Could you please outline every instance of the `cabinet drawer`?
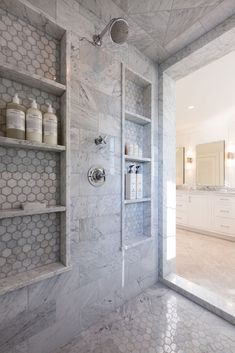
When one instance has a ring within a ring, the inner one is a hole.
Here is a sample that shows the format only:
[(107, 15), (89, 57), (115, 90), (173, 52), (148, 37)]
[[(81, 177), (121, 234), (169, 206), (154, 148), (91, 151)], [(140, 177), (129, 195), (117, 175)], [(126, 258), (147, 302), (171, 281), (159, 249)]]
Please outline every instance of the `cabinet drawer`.
[(217, 217), (215, 217), (215, 222), (214, 227), (216, 232), (222, 234), (226, 234), (230, 235), (235, 236), (235, 221), (230, 219), (223, 218)]
[(176, 201), (176, 210), (180, 211), (180, 210), (184, 211), (182, 210), (186, 211), (187, 210), (187, 206), (186, 202), (184, 202), (180, 200), (181, 201), (177, 200)]
[(223, 195), (219, 196), (215, 196), (215, 200), (216, 204), (223, 206), (226, 205), (234, 205), (235, 207), (235, 197)]
[(188, 195), (184, 193), (176, 193), (176, 201), (179, 202), (186, 202), (187, 200)]
[(235, 205), (231, 204), (227, 205), (218, 205), (216, 204), (214, 209), (215, 213), (215, 217), (228, 218), (235, 219)]
[(187, 213), (177, 209), (176, 212), (176, 224), (180, 224), (184, 225), (182, 224), (186, 225), (187, 223)]

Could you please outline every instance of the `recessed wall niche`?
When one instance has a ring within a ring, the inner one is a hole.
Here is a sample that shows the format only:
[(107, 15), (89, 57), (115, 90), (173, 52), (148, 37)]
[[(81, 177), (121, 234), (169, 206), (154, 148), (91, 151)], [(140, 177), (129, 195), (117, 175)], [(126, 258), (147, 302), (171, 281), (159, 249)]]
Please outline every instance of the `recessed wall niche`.
[[(69, 34), (50, 20), (44, 15), (20, 3), (16, 8), (12, 2), (4, 2), (0, 7), (0, 43), (2, 49), (0, 55), (0, 128), (1, 132), (0, 141), (0, 288), (0, 294), (32, 283), (65, 271), (70, 268), (69, 255), (69, 197), (67, 188), (69, 179), (67, 165), (69, 150), (69, 141), (68, 137), (69, 125), (68, 113), (69, 109), (69, 78), (68, 74), (70, 53), (70, 41)], [(49, 145), (42, 143), (12, 139), (5, 136), (6, 107), (16, 92), (18, 93), (21, 103), (27, 109), (30, 105), (30, 98), (36, 99), (39, 108), (44, 114), (48, 102), (52, 104), (58, 118), (58, 145)], [(23, 209), (22, 204), (26, 202), (38, 202), (47, 204), (45, 208), (35, 209)], [(23, 15), (27, 12), (27, 18)]]
[[(122, 143), (123, 153), (122, 164), (123, 168), (122, 179), (122, 236), (122, 249), (128, 250), (145, 242), (152, 238), (152, 202), (151, 198), (152, 192), (152, 83), (140, 75), (134, 72), (130, 69), (122, 65)], [(125, 181), (130, 165), (140, 166), (139, 170), (142, 175), (142, 197), (136, 197), (130, 200), (126, 198)]]

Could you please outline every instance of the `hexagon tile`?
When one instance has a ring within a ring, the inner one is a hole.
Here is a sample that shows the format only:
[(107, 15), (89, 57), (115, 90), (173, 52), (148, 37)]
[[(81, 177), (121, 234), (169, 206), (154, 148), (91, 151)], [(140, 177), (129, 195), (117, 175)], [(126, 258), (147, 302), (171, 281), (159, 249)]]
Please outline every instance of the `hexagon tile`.
[(60, 227), (60, 216), (54, 212), (50, 214), (45, 214), (4, 219), (0, 221), (0, 279), (41, 266), (59, 261)]
[(20, 208), (20, 205), (26, 201), (32, 202), (37, 201), (42, 202), (44, 201), (51, 206), (59, 204), (59, 158), (58, 154), (51, 152), (28, 150), (0, 147), (0, 209), (5, 209)]
[(128, 111), (142, 115), (144, 115), (144, 104), (143, 100), (144, 94), (144, 89), (133, 82), (128, 80), (126, 80), (125, 95), (125, 100), (126, 108)]
[[(83, 332), (73, 341), (53, 353), (216, 353), (235, 353), (235, 328), (230, 324), (178, 294), (160, 284), (158, 284), (147, 290), (120, 308), (103, 318), (99, 322)], [(100, 308), (105, 305), (102, 301)]]
[(58, 41), (49, 35), (41, 31), (2, 9), (0, 9), (0, 43), (1, 49), (0, 56), (0, 60), (8, 63), (30, 72), (30, 73), (45, 77), (50, 79), (59, 81), (59, 56), (60, 50)]

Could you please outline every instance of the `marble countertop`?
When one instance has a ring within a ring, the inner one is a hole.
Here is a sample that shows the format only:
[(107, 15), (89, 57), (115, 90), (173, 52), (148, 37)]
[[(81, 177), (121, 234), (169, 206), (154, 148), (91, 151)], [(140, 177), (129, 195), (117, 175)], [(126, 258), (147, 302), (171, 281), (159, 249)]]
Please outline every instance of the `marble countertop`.
[(201, 194), (218, 195), (222, 195), (235, 196), (235, 191), (234, 189), (230, 190), (209, 190), (185, 189), (176, 189), (177, 193), (197, 194)]

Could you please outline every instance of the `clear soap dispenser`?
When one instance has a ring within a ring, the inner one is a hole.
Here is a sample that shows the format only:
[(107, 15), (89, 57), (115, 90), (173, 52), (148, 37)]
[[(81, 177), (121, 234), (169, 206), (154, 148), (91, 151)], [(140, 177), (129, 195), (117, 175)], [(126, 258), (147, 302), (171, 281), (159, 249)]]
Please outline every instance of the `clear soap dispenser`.
[(126, 196), (126, 200), (131, 200), (136, 199), (136, 175), (134, 171), (134, 169), (135, 165), (130, 165), (128, 168), (128, 172), (126, 175), (125, 184)]

